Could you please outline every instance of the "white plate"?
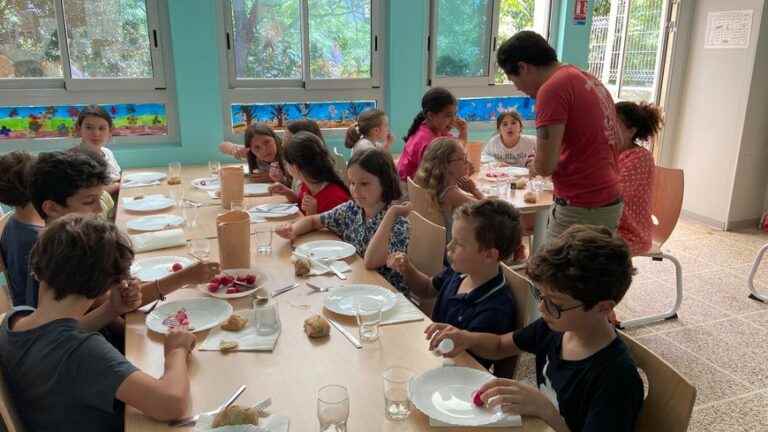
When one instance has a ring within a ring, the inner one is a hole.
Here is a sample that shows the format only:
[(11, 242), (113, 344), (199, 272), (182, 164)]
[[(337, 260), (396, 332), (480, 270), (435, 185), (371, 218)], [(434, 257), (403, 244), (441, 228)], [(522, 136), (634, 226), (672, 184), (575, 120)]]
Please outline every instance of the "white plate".
[(264, 183), (248, 183), (244, 185), (244, 196), (255, 196), (268, 195), (270, 194), (269, 189), (270, 184)]
[(126, 225), (129, 229), (136, 231), (148, 232), (180, 227), (186, 220), (182, 217), (177, 215), (167, 214), (163, 214), (161, 215), (156, 215), (146, 216), (129, 220)]
[(207, 330), (220, 324), (230, 317), (233, 311), (233, 307), (227, 301), (211, 298), (196, 298), (176, 301), (159, 305), (155, 310), (148, 314), (145, 321), (147, 328), (155, 332), (167, 335), (168, 327), (162, 323), (167, 317), (175, 315), (178, 310), (183, 308), (186, 309), (190, 322), (190, 331), (195, 332)]
[(294, 215), (299, 212), (299, 208), (295, 204), (289, 203), (270, 203), (251, 207), (248, 212), (261, 218), (281, 218)]
[(382, 302), (382, 312), (385, 312), (393, 308), (397, 302), (397, 295), (391, 291), (379, 286), (363, 284), (349, 284), (339, 286), (329, 291), (326, 295), (324, 301), (324, 307), (333, 312), (341, 315), (350, 316), (355, 316), (356, 304), (362, 299), (374, 299)]
[(122, 181), (128, 183), (148, 183), (161, 181), (167, 178), (166, 174), (159, 172), (137, 172), (127, 174), (122, 177)]
[(223, 274), (229, 275), (234, 277), (239, 276), (243, 276), (248, 274), (252, 274), (256, 276), (254, 288), (249, 290), (240, 292), (235, 294), (225, 294), (226, 289), (221, 289), (215, 293), (209, 292), (207, 284), (202, 284), (198, 285), (198, 290), (212, 297), (223, 299), (232, 299), (245, 297), (253, 293), (253, 291), (267, 283), (269, 277), (264, 273), (255, 269), (227, 269), (222, 271)]
[(311, 241), (297, 246), (296, 251), (301, 254), (320, 260), (337, 260), (346, 258), (356, 254), (356, 248), (351, 244), (335, 240), (320, 240), (316, 241)]
[(408, 387), (409, 398), (415, 407), (431, 418), (449, 424), (459, 426), (478, 426), (485, 425), (499, 421), (505, 415), (499, 410), (477, 407), (472, 401), (473, 393), (483, 385), (494, 377), (486, 371), (463, 367), (442, 367), (430, 370), (411, 380)]
[(172, 207), (176, 204), (174, 200), (164, 195), (149, 195), (139, 199), (128, 199), (123, 201), (123, 206), (128, 210), (138, 212), (149, 212), (167, 209)]
[(198, 189), (206, 191), (215, 191), (220, 189), (220, 179), (216, 177), (206, 177), (202, 178), (198, 178), (191, 181), (192, 186)]
[(174, 263), (178, 262), (185, 268), (196, 263), (192, 259), (179, 256), (159, 256), (155, 257), (147, 258), (135, 261), (131, 267), (131, 274), (143, 281), (153, 281), (164, 277), (172, 273), (171, 267)]

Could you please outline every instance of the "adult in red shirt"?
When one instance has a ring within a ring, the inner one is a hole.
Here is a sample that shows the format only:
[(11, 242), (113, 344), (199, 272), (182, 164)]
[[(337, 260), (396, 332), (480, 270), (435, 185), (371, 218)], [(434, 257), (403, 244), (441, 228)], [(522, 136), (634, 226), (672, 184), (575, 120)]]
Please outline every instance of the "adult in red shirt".
[(560, 63), (554, 50), (543, 37), (533, 31), (521, 31), (502, 44), (497, 53), (498, 64), (519, 90), (536, 99), (536, 117), (537, 137), (536, 156), (531, 168), (531, 175), (552, 176), (555, 200), (548, 222), (548, 239), (556, 238), (572, 225), (580, 224), (601, 225), (616, 231), (623, 206), (617, 160), (617, 148), (621, 141), (614, 104), (610, 94), (598, 79), (574, 66)]

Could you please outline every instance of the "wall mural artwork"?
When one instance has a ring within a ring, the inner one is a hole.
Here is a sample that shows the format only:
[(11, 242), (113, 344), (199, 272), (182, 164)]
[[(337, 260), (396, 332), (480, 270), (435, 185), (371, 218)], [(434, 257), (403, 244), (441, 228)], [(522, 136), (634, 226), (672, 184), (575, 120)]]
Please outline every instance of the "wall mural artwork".
[[(0, 106), (0, 140), (75, 137), (75, 123), (80, 111), (85, 105), (59, 105), (57, 106), (32, 106), (16, 107)], [(124, 104), (100, 105), (112, 116), (114, 125), (113, 136), (143, 136), (168, 135), (166, 108), (164, 104), (154, 103), (143, 104)]]
[(338, 101), (294, 103), (273, 103), (235, 104), (231, 105), (231, 121), (233, 133), (242, 134), (251, 123), (263, 123), (277, 130), (283, 129), (289, 122), (302, 119), (311, 119), (316, 121), (322, 129), (335, 128), (346, 128), (354, 124), (359, 114), (368, 109), (377, 107), (376, 101), (370, 100), (362, 100), (358, 101)]
[(512, 97), (493, 97), (463, 98), (459, 99), (458, 116), (469, 122), (484, 122), (495, 121), (499, 114), (508, 111), (514, 110), (518, 112), (524, 120), (535, 120), (535, 101), (531, 98), (523, 96), (514, 96)]

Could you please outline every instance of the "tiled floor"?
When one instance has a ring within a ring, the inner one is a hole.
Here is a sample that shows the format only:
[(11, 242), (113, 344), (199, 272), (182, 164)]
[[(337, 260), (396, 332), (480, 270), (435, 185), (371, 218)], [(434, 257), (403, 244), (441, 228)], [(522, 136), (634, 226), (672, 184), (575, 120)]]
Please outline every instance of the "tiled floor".
[[(666, 360), (696, 386), (698, 394), (689, 430), (697, 432), (768, 432), (768, 305), (748, 299), (747, 278), (757, 251), (768, 242), (768, 235), (754, 230), (738, 232), (722, 232), (694, 222), (681, 220), (663, 249), (679, 259), (683, 269), (684, 298), (678, 319), (629, 330), (628, 333)], [(671, 263), (635, 258), (638, 273), (627, 295), (617, 309), (618, 317), (623, 320), (668, 310), (674, 298), (674, 269)], [(756, 279), (756, 284), (763, 292), (768, 293), (768, 255)], [(520, 373), (529, 381), (533, 380), (532, 361), (530, 357), (522, 360)]]

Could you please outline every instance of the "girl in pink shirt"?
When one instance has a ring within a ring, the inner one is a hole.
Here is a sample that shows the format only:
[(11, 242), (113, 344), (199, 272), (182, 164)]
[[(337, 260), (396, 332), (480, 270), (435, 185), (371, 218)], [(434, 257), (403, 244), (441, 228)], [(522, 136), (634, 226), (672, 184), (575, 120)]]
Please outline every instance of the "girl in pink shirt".
[(623, 212), (619, 222), (618, 232), (628, 244), (632, 255), (644, 254), (651, 248), (653, 223), (651, 219), (652, 193), (655, 164), (652, 154), (637, 142), (644, 142), (657, 134), (663, 122), (661, 110), (657, 106), (648, 103), (620, 102), (615, 105), (619, 121), (619, 127), (622, 137), (618, 150), (618, 165), (623, 193), (624, 205)]
[(457, 100), (447, 89), (440, 87), (435, 87), (428, 90), (422, 98), (421, 105), (422, 109), (416, 116), (404, 139), (406, 141), (403, 153), (398, 161), (397, 167), (398, 175), (402, 181), (414, 176), (427, 149), (434, 139), (440, 137), (452, 137), (450, 132), (454, 127), (458, 130), (460, 142), (466, 142), (468, 129), (467, 124), (464, 120), (456, 116), (457, 110)]

